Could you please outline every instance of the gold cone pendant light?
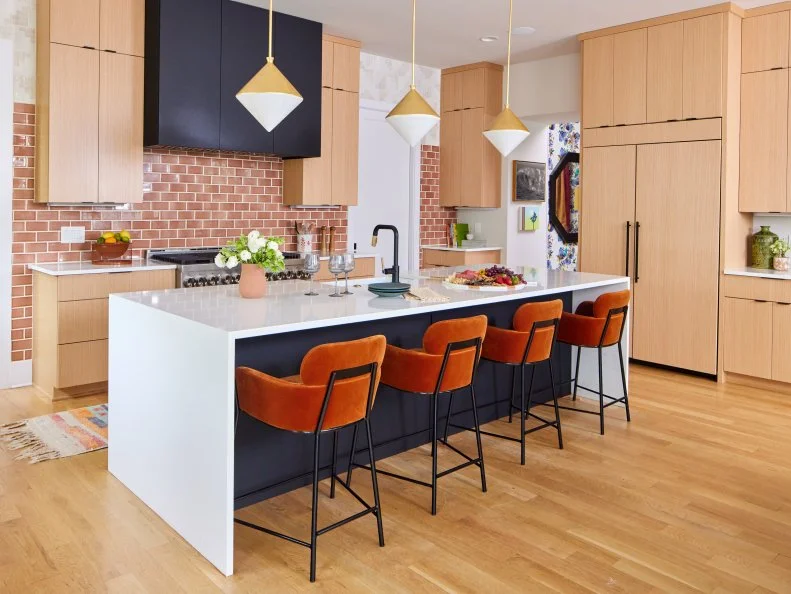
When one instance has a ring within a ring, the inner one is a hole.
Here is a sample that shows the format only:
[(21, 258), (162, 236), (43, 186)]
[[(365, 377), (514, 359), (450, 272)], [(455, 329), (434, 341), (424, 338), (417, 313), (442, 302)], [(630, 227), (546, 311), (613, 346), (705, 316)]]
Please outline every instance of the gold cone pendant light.
[(507, 156), (529, 136), (530, 132), (510, 108), (509, 104), (510, 98), (510, 73), (513, 0), (510, 0), (507, 68), (506, 75), (506, 100), (504, 109), (494, 121), (491, 128), (482, 134), (492, 143), (503, 156)]
[(275, 65), (272, 53), (273, 33), (273, 21), (272, 0), (270, 0), (268, 54), (266, 65), (237, 93), (236, 97), (265, 129), (270, 132), (302, 102), (303, 98), (300, 94)]
[(409, 91), (388, 115), (386, 119), (401, 136), (407, 141), (410, 146), (416, 146), (427, 133), (436, 126), (440, 119), (438, 115), (416, 89), (415, 84), (415, 35), (416, 13), (416, 0), (413, 0), (412, 29), (412, 80)]

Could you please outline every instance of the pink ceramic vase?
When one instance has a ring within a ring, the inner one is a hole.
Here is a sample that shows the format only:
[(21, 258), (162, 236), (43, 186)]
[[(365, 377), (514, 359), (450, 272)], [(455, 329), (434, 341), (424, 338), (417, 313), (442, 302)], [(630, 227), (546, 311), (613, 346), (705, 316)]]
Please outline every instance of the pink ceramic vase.
[(263, 297), (267, 291), (267, 282), (265, 270), (254, 264), (241, 264), (241, 274), (239, 284), (239, 292), (241, 297), (251, 299)]

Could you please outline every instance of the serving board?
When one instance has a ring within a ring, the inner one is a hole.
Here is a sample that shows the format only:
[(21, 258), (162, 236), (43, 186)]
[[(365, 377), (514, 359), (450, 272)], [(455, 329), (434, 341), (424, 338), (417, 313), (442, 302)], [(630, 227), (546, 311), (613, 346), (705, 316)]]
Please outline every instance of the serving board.
[(443, 286), (450, 289), (461, 290), (468, 290), (488, 292), (498, 292), (517, 291), (522, 290), (530, 286), (538, 286), (538, 283), (526, 283), (518, 285), (509, 286), (505, 285), (492, 285), (476, 286), (457, 284), (443, 281)]

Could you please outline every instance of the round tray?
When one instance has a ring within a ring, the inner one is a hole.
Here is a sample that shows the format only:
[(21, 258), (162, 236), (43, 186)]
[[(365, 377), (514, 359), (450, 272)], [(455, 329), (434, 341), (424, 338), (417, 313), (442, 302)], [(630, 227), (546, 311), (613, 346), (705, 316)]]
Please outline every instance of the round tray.
[(406, 283), (394, 283), (373, 283), (367, 286), (369, 291), (380, 297), (398, 297), (410, 291), (411, 285)]

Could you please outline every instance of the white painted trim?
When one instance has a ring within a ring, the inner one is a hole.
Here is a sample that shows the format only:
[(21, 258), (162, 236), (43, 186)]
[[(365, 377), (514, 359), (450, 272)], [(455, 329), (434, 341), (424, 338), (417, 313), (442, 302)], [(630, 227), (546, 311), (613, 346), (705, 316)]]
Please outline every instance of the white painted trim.
[(13, 99), (13, 43), (7, 40), (0, 40), (0, 91), (0, 388), (12, 386), (11, 353), (11, 324), (12, 218)]
[(23, 360), (23, 361), (10, 362), (10, 377), (8, 387), (14, 388), (32, 385), (32, 360)]

